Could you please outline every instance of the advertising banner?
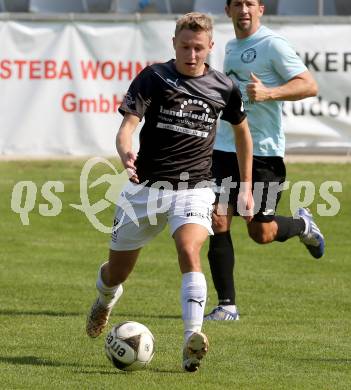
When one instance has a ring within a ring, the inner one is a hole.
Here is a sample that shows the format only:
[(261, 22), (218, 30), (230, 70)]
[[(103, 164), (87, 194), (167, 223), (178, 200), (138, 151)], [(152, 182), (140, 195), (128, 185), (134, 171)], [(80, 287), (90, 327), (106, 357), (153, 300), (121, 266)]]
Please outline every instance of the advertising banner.
[[(31, 155), (35, 156), (58, 155), (115, 155), (115, 135), (123, 117), (118, 112), (118, 108), (133, 78), (148, 64), (167, 60), (174, 57), (172, 38), (175, 24), (173, 20), (151, 20), (107, 22), (47, 21), (0, 21), (0, 140), (0, 155)], [(351, 149), (351, 51), (347, 40), (351, 33), (351, 25), (292, 25), (269, 26), (285, 37), (291, 42), (319, 83), (319, 97), (284, 103), (284, 121), (287, 137), (287, 150), (326, 152)], [(216, 68), (222, 70), (225, 43), (234, 36), (231, 22), (215, 24), (215, 47), (209, 62)], [(134, 145), (137, 150), (137, 134)]]

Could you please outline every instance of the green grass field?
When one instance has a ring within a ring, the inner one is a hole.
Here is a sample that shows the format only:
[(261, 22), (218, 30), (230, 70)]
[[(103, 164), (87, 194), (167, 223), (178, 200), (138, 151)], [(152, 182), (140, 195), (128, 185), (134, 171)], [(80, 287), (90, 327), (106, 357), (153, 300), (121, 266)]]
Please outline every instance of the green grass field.
[[(0, 388), (5, 389), (258, 389), (351, 389), (351, 282), (350, 233), (351, 202), (350, 198), (351, 164), (288, 164), (288, 177), (291, 182), (310, 180), (319, 188), (324, 180), (341, 181), (344, 191), (335, 194), (342, 207), (336, 217), (315, 217), (326, 238), (326, 255), (319, 261), (312, 259), (296, 238), (285, 243), (260, 246), (248, 239), (242, 219), (236, 219), (232, 231), (236, 246), (237, 302), (242, 316), (239, 322), (207, 323), (203, 327), (210, 340), (210, 350), (198, 373), (184, 373), (181, 369), (182, 324), (179, 291), (181, 281), (172, 240), (166, 230), (144, 249), (134, 272), (125, 285), (125, 294), (113, 313), (112, 322), (131, 320), (142, 322), (150, 328), (156, 338), (156, 354), (148, 369), (140, 372), (126, 373), (114, 369), (103, 353), (104, 337), (91, 341), (85, 334), (85, 316), (96, 294), (94, 287), (98, 265), (106, 259), (109, 236), (94, 229), (83, 213), (70, 207), (70, 203), (79, 203), (79, 178), (83, 161), (0, 162)], [(14, 185), (21, 180), (32, 180), (38, 189), (34, 210), (29, 213), (29, 226), (23, 226), (19, 215), (11, 210), (11, 195)], [(40, 193), (41, 186), (50, 179), (64, 182), (64, 192), (57, 194), (62, 202), (62, 211), (57, 217), (45, 217), (39, 214), (39, 203), (47, 203)], [(205, 247), (203, 251), (203, 268), (208, 280), (209, 292), (207, 311), (217, 302), (210, 276)], [(98, 216), (106, 225), (110, 224), (114, 211), (113, 205)], [(289, 214), (289, 190), (284, 195), (280, 208), (282, 214)], [(103, 198), (108, 185), (99, 185), (94, 192), (94, 201)], [(318, 194), (310, 208), (315, 213), (317, 204), (326, 203)], [(93, 174), (99, 175), (105, 171), (102, 167)]]

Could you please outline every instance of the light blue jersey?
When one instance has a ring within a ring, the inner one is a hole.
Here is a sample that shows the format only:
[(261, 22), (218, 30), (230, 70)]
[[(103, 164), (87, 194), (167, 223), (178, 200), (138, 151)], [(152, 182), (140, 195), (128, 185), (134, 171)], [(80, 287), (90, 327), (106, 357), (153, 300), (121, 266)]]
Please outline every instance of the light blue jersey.
[[(275, 87), (285, 83), (297, 75), (307, 70), (304, 64), (290, 45), (285, 39), (264, 26), (260, 26), (257, 32), (244, 39), (233, 39), (228, 42), (225, 49), (224, 72), (238, 84), (241, 91), (254, 145), (253, 154), (257, 156), (279, 156), (284, 157), (285, 147), (285, 137), (282, 125), (282, 101), (272, 101), (249, 103), (246, 91), (246, 85), (251, 82), (250, 75), (251, 71), (268, 87)], [(221, 120), (218, 129), (214, 149), (229, 152), (235, 152), (234, 138), (232, 126), (228, 122)]]

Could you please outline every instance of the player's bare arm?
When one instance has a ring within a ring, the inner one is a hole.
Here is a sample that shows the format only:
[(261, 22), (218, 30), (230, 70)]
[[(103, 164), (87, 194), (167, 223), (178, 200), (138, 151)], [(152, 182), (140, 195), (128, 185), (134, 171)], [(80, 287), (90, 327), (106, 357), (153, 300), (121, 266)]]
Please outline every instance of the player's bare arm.
[(124, 167), (127, 171), (131, 181), (135, 183), (139, 183), (139, 180), (136, 174), (136, 168), (134, 164), (136, 157), (135, 153), (132, 150), (132, 137), (133, 133), (138, 125), (140, 121), (139, 117), (129, 113), (125, 113), (123, 120), (116, 137), (116, 147), (121, 160)]
[(235, 139), (240, 175), (241, 186), (239, 195), (241, 199), (240, 201), (244, 202), (245, 208), (248, 212), (243, 217), (248, 223), (253, 217), (254, 202), (252, 195), (252, 172), (253, 152), (253, 148), (252, 139), (249, 128), (247, 119), (245, 118), (240, 124), (236, 125), (232, 125), (235, 135)]
[(300, 100), (309, 97), (315, 96), (318, 92), (318, 87), (316, 82), (309, 71), (305, 71), (289, 80), (288, 82), (280, 86), (272, 88), (267, 88), (255, 74), (251, 73), (251, 82), (247, 86), (247, 92), (248, 96), (251, 101), (261, 102), (271, 100), (278, 100), (291, 101)]

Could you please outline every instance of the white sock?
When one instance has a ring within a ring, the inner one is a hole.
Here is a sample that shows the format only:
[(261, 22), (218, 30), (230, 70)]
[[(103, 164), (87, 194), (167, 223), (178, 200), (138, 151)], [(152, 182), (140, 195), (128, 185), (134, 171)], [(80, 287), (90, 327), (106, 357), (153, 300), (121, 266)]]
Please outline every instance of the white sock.
[(103, 263), (105, 264), (102, 264), (98, 272), (98, 277), (96, 283), (96, 287), (99, 293), (99, 302), (103, 305), (109, 307), (113, 306), (118, 300), (122, 294), (123, 293), (123, 289), (122, 284), (110, 287), (106, 286), (102, 279), (101, 272), (102, 266), (107, 263)]
[(182, 305), (182, 315), (184, 326), (184, 339), (187, 340), (193, 332), (200, 332), (202, 327), (205, 305), (206, 304), (207, 288), (205, 277), (203, 273), (199, 272), (191, 272), (183, 274), (182, 279), (181, 297)]

